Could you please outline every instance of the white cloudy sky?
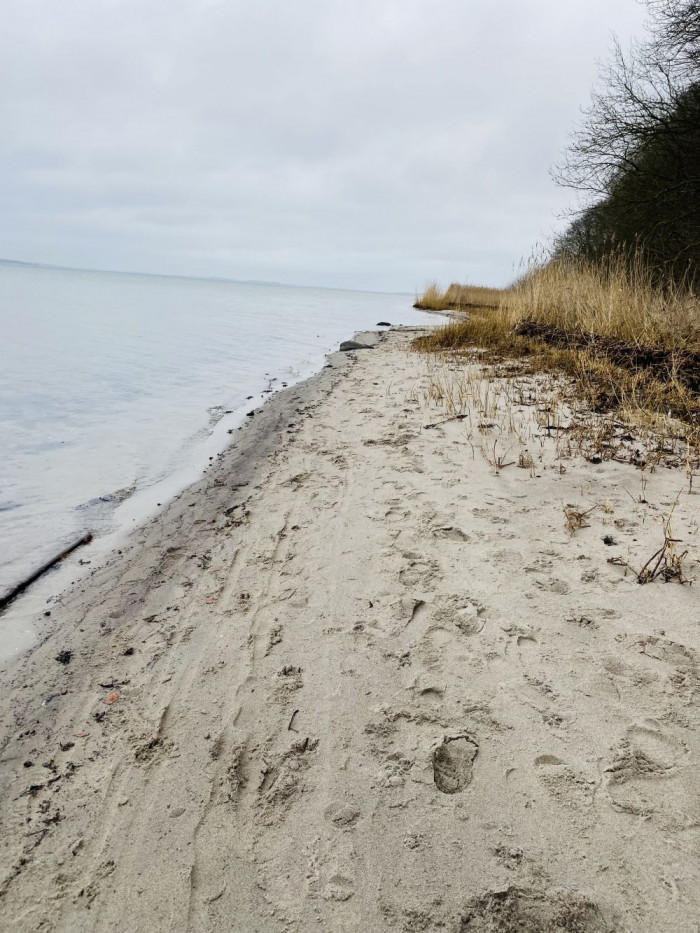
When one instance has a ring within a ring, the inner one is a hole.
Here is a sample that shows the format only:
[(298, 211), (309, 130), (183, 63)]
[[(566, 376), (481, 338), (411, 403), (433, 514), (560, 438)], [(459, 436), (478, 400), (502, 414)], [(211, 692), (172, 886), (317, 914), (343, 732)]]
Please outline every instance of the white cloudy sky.
[(204, 275), (410, 292), (432, 278), (504, 284), (533, 245), (550, 235), (571, 195), (556, 188), (548, 174), (589, 91), (614, 29), (624, 42), (642, 31), (644, 9), (634, 0), (3, 0), (0, 39), (0, 257), (87, 267)]

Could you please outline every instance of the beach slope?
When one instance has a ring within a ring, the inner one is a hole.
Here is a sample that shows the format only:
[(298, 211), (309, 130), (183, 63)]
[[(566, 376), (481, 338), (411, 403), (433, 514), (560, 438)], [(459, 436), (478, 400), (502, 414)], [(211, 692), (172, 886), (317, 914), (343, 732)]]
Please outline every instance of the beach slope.
[[(371, 349), (335, 355), (320, 375), (269, 400), (204, 476), (134, 535), (128, 546), (52, 606), (51, 627), (40, 645), (2, 676), (0, 927), (5, 930), (235, 933), (429, 931), (666, 931), (697, 933), (700, 913), (700, 642), (696, 588), (673, 582), (641, 585), (609, 556), (648, 557), (658, 545), (660, 517), (688, 483), (682, 471), (659, 469), (643, 487), (633, 465), (571, 458), (564, 469), (550, 434), (529, 427), (534, 457), (527, 468), (493, 466), (464, 422), (443, 411), (428, 360), (407, 351), (414, 332), (397, 328)], [(696, 497), (684, 494), (675, 506), (678, 535), (692, 541)], [(567, 528), (562, 503), (597, 507), (577, 529)]]

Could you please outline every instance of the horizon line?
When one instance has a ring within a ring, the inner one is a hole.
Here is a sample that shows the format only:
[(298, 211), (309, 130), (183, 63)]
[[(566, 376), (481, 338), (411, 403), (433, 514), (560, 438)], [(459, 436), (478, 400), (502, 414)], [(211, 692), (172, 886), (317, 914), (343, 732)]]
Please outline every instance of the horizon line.
[(333, 286), (305, 285), (254, 279), (241, 280), (219, 276), (188, 275), (180, 273), (172, 273), (149, 272), (76, 266), (68, 266), (51, 263), (12, 259), (0, 256), (0, 265), (11, 265), (27, 267), (93, 273), (110, 274), (182, 279), (200, 281), (215, 281), (235, 284), (258, 285), (288, 288), (304, 288), (364, 293), (409, 296), (415, 292), (391, 291), (379, 291), (370, 289), (352, 288)]

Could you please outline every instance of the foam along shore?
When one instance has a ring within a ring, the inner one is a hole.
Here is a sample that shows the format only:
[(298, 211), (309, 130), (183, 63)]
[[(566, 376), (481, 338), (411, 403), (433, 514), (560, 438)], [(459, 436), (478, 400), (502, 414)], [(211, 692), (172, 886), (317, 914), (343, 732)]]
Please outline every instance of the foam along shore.
[[(700, 908), (700, 742), (697, 590), (676, 581), (639, 586), (632, 572), (609, 557), (640, 565), (659, 546), (660, 520), (674, 504), (674, 536), (686, 541), (685, 573), (693, 577), (697, 507), (682, 469), (642, 473), (629, 463), (565, 457), (554, 433), (541, 430), (524, 392), (508, 415), (529, 452), (519, 467), (498, 444), (503, 435), (476, 410), (446, 410), (452, 371), (408, 350), (416, 329), (397, 328), (381, 336), (371, 352), (335, 353), (319, 375), (270, 399), (205, 475), (138, 531), (102, 568), (61, 596), (41, 643), (1, 675), (0, 928), (21, 931), (231, 931), (242, 933), (439, 930), (695, 931)], [(572, 502), (583, 519), (571, 524)]]

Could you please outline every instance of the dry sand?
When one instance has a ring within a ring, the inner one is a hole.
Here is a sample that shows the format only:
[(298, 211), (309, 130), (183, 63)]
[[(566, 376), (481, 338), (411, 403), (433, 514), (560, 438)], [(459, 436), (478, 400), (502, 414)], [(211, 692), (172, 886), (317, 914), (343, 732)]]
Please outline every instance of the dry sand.
[[(632, 465), (570, 458), (563, 473), (551, 439), (540, 436), (527, 404), (513, 411), (536, 456), (533, 470), (510, 466), (496, 474), (478, 444), (461, 420), (451, 420), (430, 398), (430, 361), (405, 351), (411, 334), (398, 329), (373, 350), (335, 357), (319, 376), (270, 400), (198, 484), (177, 498), (90, 578), (62, 596), (43, 642), (2, 676), (0, 928), (4, 931), (331, 933), (530, 931), (697, 933), (700, 928), (700, 620), (697, 588), (660, 582), (642, 586), (606, 561), (613, 553), (643, 562), (660, 543), (659, 517), (688, 483), (683, 471), (659, 468), (643, 487)], [(676, 532), (693, 550), (699, 499), (685, 491), (676, 507)], [(565, 530), (562, 503), (602, 504), (574, 534)], [(67, 665), (55, 660), (61, 651), (73, 652)]]

